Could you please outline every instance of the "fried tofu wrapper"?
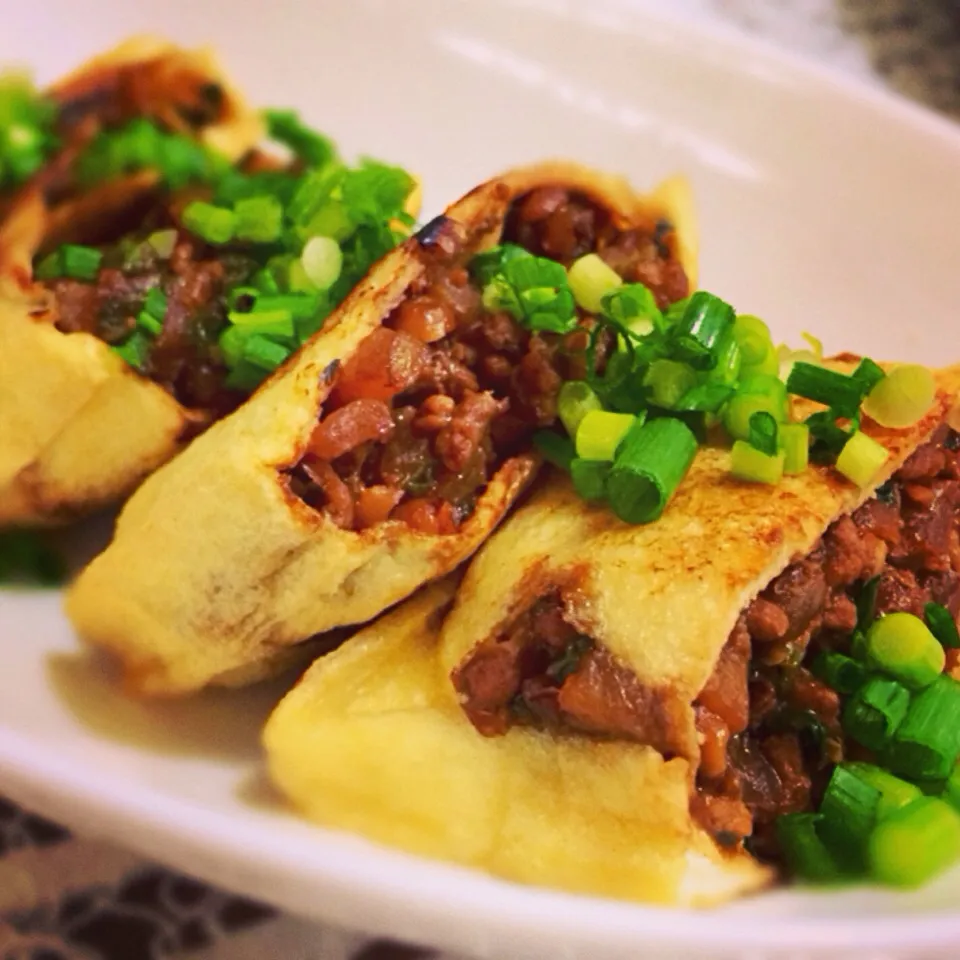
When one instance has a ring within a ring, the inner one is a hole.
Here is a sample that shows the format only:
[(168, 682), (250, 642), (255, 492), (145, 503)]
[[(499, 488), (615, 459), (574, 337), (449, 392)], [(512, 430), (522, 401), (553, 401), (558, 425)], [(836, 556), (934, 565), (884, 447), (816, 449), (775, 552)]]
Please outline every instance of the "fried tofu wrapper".
[[(778, 814), (811, 808), (811, 785), (828, 765), (822, 755), (812, 752), (803, 727), (813, 722), (828, 740), (842, 741), (838, 696), (808, 670), (817, 652), (848, 639), (857, 621), (856, 601), (868, 580), (878, 576), (877, 611), (907, 610), (921, 616), (929, 601), (960, 608), (960, 580), (955, 565), (960, 519), (960, 436), (948, 425), (960, 388), (960, 366), (936, 372), (938, 391), (929, 412), (910, 428), (892, 431), (864, 418), (863, 430), (889, 450), (890, 457), (869, 488), (859, 489), (829, 467), (816, 465), (773, 486), (740, 482), (730, 475), (728, 450), (704, 446), (662, 517), (646, 526), (621, 523), (608, 509), (582, 501), (559, 472), (548, 478), (473, 560), (442, 632), (441, 659), (468, 716), (482, 733), (495, 737), (521, 724), (568, 735), (579, 733), (648, 744), (666, 757), (686, 757), (697, 782), (692, 802), (709, 832), (729, 847), (749, 836), (763, 849)], [(849, 356), (835, 366), (853, 370)]]
[(465, 720), (437, 657), (438, 626), (457, 586), (449, 580), (430, 586), (316, 663), (279, 705), (265, 727), (264, 739), (271, 778), (297, 809), (323, 826), (359, 833), (368, 839), (428, 857), (473, 867), (514, 881), (594, 895), (658, 903), (710, 905), (762, 887), (771, 873), (743, 855), (721, 856), (691, 821), (688, 806), (688, 763), (682, 759), (666, 761), (653, 749), (634, 744), (554, 737), (531, 729), (516, 728), (501, 738), (485, 739)]
[(87, 331), (61, 332), (54, 324), (50, 292), (33, 280), (34, 258), (64, 243), (97, 243), (122, 233), (121, 224), (138, 222), (161, 191), (160, 172), (152, 169), (113, 173), (89, 184), (78, 175), (78, 163), (100, 133), (145, 118), (216, 150), (226, 160), (237, 161), (262, 139), (263, 121), (227, 81), (210, 51), (187, 51), (160, 39), (136, 37), (97, 57), (51, 87), (45, 95), (55, 108), (59, 149), (0, 208), (0, 415), (5, 426), (0, 434), (0, 525), (59, 523), (119, 498), (175, 453), (210, 418), (206, 411), (186, 408), (164, 388), (136, 372), (102, 340)]
[(696, 247), (689, 194), (682, 180), (669, 181), (651, 195), (638, 195), (625, 182), (573, 164), (551, 163), (508, 173), (479, 187), (377, 264), (321, 331), (239, 410), (213, 427), (139, 489), (121, 513), (112, 545), (83, 572), (68, 596), (67, 610), (81, 638), (119, 654), (131, 691), (160, 695), (184, 693), (207, 684), (246, 681), (279, 650), (336, 627), (366, 622), (425, 584), (452, 571), (488, 537), (540, 466), (530, 439), (535, 426), (554, 420), (560, 377), (550, 364), (562, 346), (560, 334), (533, 335), (503, 311), (487, 312), (469, 269), (476, 254), (505, 239), (563, 263), (596, 248), (626, 273), (643, 271), (665, 302), (687, 295)]

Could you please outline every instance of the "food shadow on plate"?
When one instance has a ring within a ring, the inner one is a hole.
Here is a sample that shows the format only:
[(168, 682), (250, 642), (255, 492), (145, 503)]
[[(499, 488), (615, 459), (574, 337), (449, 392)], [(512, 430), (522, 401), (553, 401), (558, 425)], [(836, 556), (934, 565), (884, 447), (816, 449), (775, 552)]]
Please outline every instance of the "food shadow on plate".
[(123, 691), (116, 665), (106, 656), (95, 651), (79, 651), (75, 653), (53, 653), (47, 658), (46, 669), (51, 688), (62, 706), (89, 732), (97, 737), (160, 755), (186, 756), (227, 761), (250, 761), (260, 758), (260, 734), (267, 717), (281, 698), (295, 683), (300, 671), (292, 668), (277, 677), (243, 689), (211, 689), (184, 699), (154, 701), (133, 699)]

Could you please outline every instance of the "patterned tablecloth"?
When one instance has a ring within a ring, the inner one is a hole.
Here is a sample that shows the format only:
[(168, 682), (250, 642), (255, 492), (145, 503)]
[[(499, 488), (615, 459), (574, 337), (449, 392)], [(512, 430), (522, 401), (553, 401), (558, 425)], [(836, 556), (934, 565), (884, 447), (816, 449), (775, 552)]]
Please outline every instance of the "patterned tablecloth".
[[(171, 873), (117, 849), (71, 836), (63, 829), (0, 799), (0, 960), (158, 960), (188, 954), (196, 960), (267, 960), (418, 960), (431, 952), (318, 927), (277, 913), (270, 908)], [(877, 83), (888, 84), (929, 105), (960, 118), (960, 0), (660, 0), (672, 13), (721, 21)]]

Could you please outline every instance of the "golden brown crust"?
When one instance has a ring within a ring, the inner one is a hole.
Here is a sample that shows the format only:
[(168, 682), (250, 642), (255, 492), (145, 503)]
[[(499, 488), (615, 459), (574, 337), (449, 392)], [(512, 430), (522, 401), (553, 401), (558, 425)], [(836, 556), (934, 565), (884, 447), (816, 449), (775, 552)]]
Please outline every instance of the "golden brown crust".
[[(479, 547), (535, 474), (537, 460), (530, 454), (509, 460), (491, 480), (470, 518), (455, 535), (424, 535), (397, 521), (389, 521), (359, 533), (338, 528), (324, 513), (313, 510), (288, 491), (285, 470), (300, 461), (328, 389), (324, 371), (335, 361), (344, 361), (385, 318), (424, 269), (411, 240), (382, 259), (317, 334), (236, 413), (212, 427), (173, 462), (145, 482), (121, 513), (114, 542), (81, 576), (68, 598), (68, 612), (82, 637), (116, 652), (123, 660), (131, 689), (148, 694), (175, 694), (195, 689), (314, 633), (369, 620), (428, 581), (447, 574)], [(537, 184), (537, 168), (529, 168), (483, 184), (447, 211), (466, 228), (471, 247), (479, 249), (498, 241), (510, 199), (521, 191), (510, 185), (511, 177)], [(624, 206), (624, 216), (634, 216), (638, 202)]]
[[(448, 672), (454, 670), (482, 640), (498, 636), (515, 617), (558, 586), (562, 595), (569, 569), (578, 569), (576, 597), (571, 597), (578, 627), (625, 664), (644, 686), (669, 692), (685, 721), (682, 737), (687, 758), (697, 760), (699, 753), (691, 704), (705, 685), (742, 608), (793, 560), (809, 552), (832, 521), (867, 500), (872, 490), (859, 490), (830, 468), (816, 466), (773, 487), (738, 482), (730, 476), (727, 450), (703, 448), (664, 515), (651, 525), (631, 526), (621, 522), (605, 507), (588, 505), (578, 497), (566, 479), (554, 473), (484, 547), (469, 568), (442, 635), (442, 658)], [(960, 365), (937, 373), (939, 390), (935, 404), (922, 420), (907, 430), (887, 430), (865, 420), (864, 431), (880, 441), (892, 454), (875, 484), (886, 480), (946, 417), (960, 390)]]
[(482, 738), (461, 713), (437, 658), (438, 617), (449, 603), (456, 585), (447, 580), (426, 589), (314, 665), (277, 708), (265, 727), (264, 739), (271, 778), (299, 811), (326, 826), (358, 832), (373, 840), (423, 855), (476, 867), (515, 881), (596, 895), (651, 902), (712, 904), (762, 887), (771, 874), (743, 854), (723, 859), (689, 819), (686, 760), (665, 761), (655, 751), (638, 745), (554, 737), (518, 728), (499, 738)]
[[(100, 222), (156, 189), (157, 175), (147, 171), (106, 182), (54, 206), (47, 205), (41, 182), (29, 182), (19, 193), (0, 227), (0, 412), (5, 426), (0, 436), (0, 523), (60, 523), (122, 497), (180, 449), (182, 438), (203, 421), (203, 414), (186, 409), (161, 388), (127, 366), (99, 339), (87, 333), (61, 334), (44, 316), (44, 292), (32, 286), (31, 265), (34, 255), (44, 247), (67, 241), (92, 217)], [(214, 57), (207, 51), (186, 51), (158, 38), (136, 37), (93, 59), (53, 86), (49, 94), (65, 101), (91, 88), (107, 84), (116, 72), (155, 63), (157, 83), (185, 74), (216, 81), (225, 92), (222, 120), (204, 131), (202, 139), (235, 160), (257, 143), (263, 132), (260, 118), (224, 78)]]

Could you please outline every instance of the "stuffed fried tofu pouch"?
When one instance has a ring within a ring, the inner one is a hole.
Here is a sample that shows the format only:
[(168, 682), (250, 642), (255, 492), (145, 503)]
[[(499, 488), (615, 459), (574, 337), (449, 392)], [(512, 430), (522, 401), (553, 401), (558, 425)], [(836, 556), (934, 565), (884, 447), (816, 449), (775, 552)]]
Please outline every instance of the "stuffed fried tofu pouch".
[[(33, 277), (34, 262), (63, 243), (90, 243), (113, 238), (155, 213), (175, 161), (187, 167), (176, 176), (204, 173), (214, 154), (224, 165), (245, 155), (259, 140), (264, 125), (222, 76), (211, 53), (182, 50), (161, 40), (138, 37), (94, 59), (38, 97), (36, 110), (46, 126), (32, 128), (37, 150), (21, 160), (21, 171), (36, 166), (19, 184), (8, 182), (0, 204), (0, 413), (5, 427), (0, 435), (0, 524), (60, 520), (118, 497), (171, 455), (204, 420), (204, 411), (189, 409), (167, 390), (140, 375), (85, 324), (76, 324), (77, 298)], [(151, 162), (165, 149), (167, 171)], [(115, 282), (116, 300), (132, 294)], [(88, 314), (103, 305), (88, 303)]]
[(274, 782), (300, 811), (322, 825), (349, 831), (421, 855), (478, 868), (514, 881), (603, 896), (664, 903), (710, 904), (756, 889), (768, 881), (770, 873), (744, 855), (721, 856), (691, 820), (688, 808), (688, 762), (680, 757), (667, 761), (653, 749), (636, 744), (555, 737), (529, 728), (515, 728), (502, 738), (481, 738), (463, 716), (437, 656), (438, 626), (456, 588), (452, 581), (431, 585), (315, 663), (269, 718), (264, 734), (269, 770)]
[[(827, 466), (814, 466), (773, 486), (740, 482), (731, 476), (729, 450), (702, 446), (664, 515), (648, 525), (632, 526), (618, 520), (606, 506), (586, 504), (560, 472), (551, 476), (481, 550), (469, 568), (442, 633), (441, 657), (467, 715), (481, 732), (494, 737), (519, 725), (650, 745), (666, 758), (683, 757), (691, 763), (691, 811), (707, 832), (731, 849), (749, 836), (755, 853), (776, 856), (774, 823), (781, 814), (811, 809), (828, 763), (845, 744), (839, 720), (840, 698), (810, 669), (819, 652), (847, 649), (858, 620), (857, 602), (869, 580), (876, 591), (876, 613), (907, 611), (921, 617), (931, 601), (960, 615), (960, 438), (954, 428), (960, 366), (935, 373), (937, 395), (925, 416), (907, 429), (892, 430), (865, 419), (861, 429), (887, 449), (890, 457), (870, 485), (860, 489)], [(947, 651), (946, 668), (956, 667), (955, 651)]]
[[(180, 103), (184, 76), (161, 58), (123, 66), (122, 103), (132, 100), (151, 113), (119, 128), (105, 126), (67, 169), (76, 181), (64, 197), (44, 169), (21, 190), (0, 234), (0, 251), (7, 250), (8, 294), (0, 303), (0, 414), (8, 426), (0, 440), (0, 523), (59, 523), (121, 498), (216, 419), (233, 410), (321, 324), (376, 259), (408, 235), (420, 200), (416, 180), (404, 171), (369, 159), (352, 166), (340, 160), (332, 143), (287, 111), (250, 112), (251, 123), (240, 122), (234, 102), (214, 75), (208, 75), (202, 87), (220, 106), (224, 123), (182, 130), (181, 114), (196, 120), (196, 108)], [(103, 65), (88, 84), (82, 75), (68, 84), (85, 103), (100, 104)]]
[(67, 600), (69, 613), (81, 637), (119, 653), (132, 688), (149, 693), (175, 693), (250, 676), (257, 663), (317, 632), (369, 620), (428, 581), (452, 571), (485, 540), (539, 466), (530, 439), (534, 429), (555, 420), (560, 364), (579, 362), (582, 344), (567, 351), (567, 339), (581, 336), (570, 299), (567, 332), (533, 331), (500, 309), (488, 310), (470, 269), (480, 252), (507, 240), (537, 270), (556, 271), (589, 251), (600, 251), (629, 276), (641, 271), (666, 303), (686, 295), (695, 251), (687, 189), (675, 180), (644, 198), (623, 182), (571, 164), (554, 163), (509, 173), (480, 187), (377, 264), (316, 337), (232, 416), (219, 423), (137, 492), (121, 515), (113, 543), (80, 577)]

